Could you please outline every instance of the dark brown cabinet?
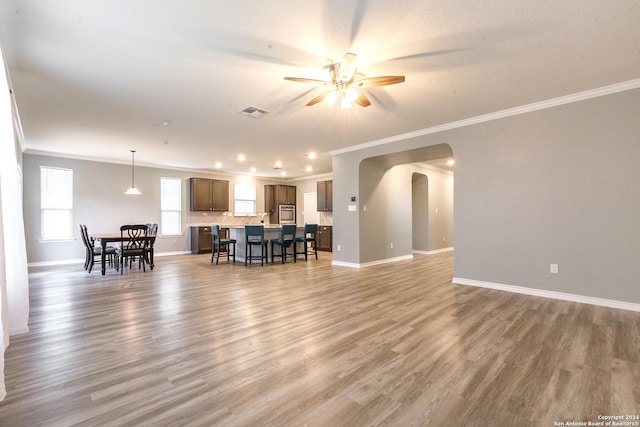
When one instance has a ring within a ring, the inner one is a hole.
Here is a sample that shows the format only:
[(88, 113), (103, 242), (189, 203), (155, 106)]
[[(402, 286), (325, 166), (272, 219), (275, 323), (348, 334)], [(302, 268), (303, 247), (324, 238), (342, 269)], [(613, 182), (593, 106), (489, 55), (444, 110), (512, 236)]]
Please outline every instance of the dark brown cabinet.
[(264, 185), (265, 197), (265, 212), (269, 214), (269, 221), (271, 224), (275, 224), (279, 223), (279, 205), (296, 205), (296, 193), (297, 189), (296, 186), (282, 185)]
[(211, 253), (212, 248), (211, 241), (211, 227), (191, 227), (191, 251), (193, 254), (206, 253)]
[[(211, 227), (205, 226), (191, 226), (191, 254), (212, 253)], [(220, 228), (221, 239), (228, 238), (229, 234), (229, 228)]]
[(215, 180), (200, 178), (190, 178), (191, 200), (190, 207), (192, 211), (229, 211), (229, 182), (224, 180)]
[(317, 244), (317, 250), (322, 251), (327, 251), (332, 252), (332, 226), (319, 225), (318, 229)]
[(331, 180), (327, 181), (321, 181), (317, 182), (317, 212), (325, 212), (332, 211), (332, 181)]
[(296, 205), (296, 186), (282, 185), (278, 185), (277, 188), (278, 200), (277, 205)]
[(277, 211), (275, 188), (277, 186), (271, 185), (264, 185), (265, 201), (265, 206), (264, 211), (269, 214), (273, 213)]

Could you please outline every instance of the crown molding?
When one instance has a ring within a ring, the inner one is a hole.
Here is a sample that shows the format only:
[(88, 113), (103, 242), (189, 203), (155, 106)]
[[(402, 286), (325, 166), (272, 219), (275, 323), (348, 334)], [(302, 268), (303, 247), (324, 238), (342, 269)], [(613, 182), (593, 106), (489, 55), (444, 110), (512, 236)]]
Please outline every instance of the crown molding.
[(627, 91), (640, 88), (640, 78), (598, 88), (520, 106), (448, 123), (376, 140), (349, 147), (334, 150), (329, 152), (332, 156), (397, 142), (421, 136), (438, 133), (446, 131), (504, 118), (559, 106), (581, 101)]

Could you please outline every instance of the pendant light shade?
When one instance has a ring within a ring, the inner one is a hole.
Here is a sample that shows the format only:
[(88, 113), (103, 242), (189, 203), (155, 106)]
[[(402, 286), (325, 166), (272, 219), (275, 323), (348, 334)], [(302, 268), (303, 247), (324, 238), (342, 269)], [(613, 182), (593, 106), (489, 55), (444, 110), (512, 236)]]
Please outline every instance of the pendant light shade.
[(134, 160), (134, 156), (135, 150), (131, 150), (132, 156), (132, 186), (125, 193), (125, 194), (132, 195), (140, 195), (141, 193), (135, 186), (135, 179)]

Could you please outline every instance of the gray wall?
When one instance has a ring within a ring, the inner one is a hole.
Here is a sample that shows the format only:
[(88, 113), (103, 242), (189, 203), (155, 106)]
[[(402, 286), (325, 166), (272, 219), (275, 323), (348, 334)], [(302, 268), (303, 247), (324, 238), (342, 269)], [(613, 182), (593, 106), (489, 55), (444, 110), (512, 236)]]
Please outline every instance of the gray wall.
[(411, 202), (412, 210), (412, 247), (414, 251), (428, 251), (429, 245), (429, 201), (428, 180), (427, 175), (414, 172), (412, 175), (412, 198)]
[[(189, 225), (218, 223), (222, 224), (245, 223), (248, 219), (234, 217), (228, 214), (193, 212), (189, 212), (189, 190), (188, 179), (192, 176), (230, 180), (230, 207), (233, 207), (233, 183), (248, 178), (137, 166), (135, 172), (136, 186), (143, 194), (139, 196), (124, 195), (124, 191), (131, 186), (131, 165), (126, 165), (29, 154), (23, 154), (25, 232), (28, 263), (47, 263), (83, 259), (84, 252), (77, 225), (81, 223), (87, 224), (90, 233), (106, 232), (110, 233), (117, 232), (121, 224), (132, 223), (160, 223), (160, 177), (180, 178), (182, 182), (182, 191), (183, 235), (175, 237), (160, 236), (156, 244), (156, 250), (158, 254), (190, 251)], [(41, 165), (74, 169), (74, 226), (75, 240), (66, 242), (40, 242), (40, 169)], [(278, 183), (271, 181), (252, 179), (257, 187), (257, 201), (258, 213), (264, 209), (264, 185)], [(258, 218), (252, 217), (250, 222), (259, 222)]]
[[(636, 303), (640, 302), (636, 279), (640, 276), (640, 227), (639, 223), (640, 153), (639, 134), (640, 90), (632, 90), (551, 108), (351, 152), (336, 154), (333, 159), (334, 188), (334, 244), (341, 244), (342, 251), (333, 253), (335, 262), (355, 263), (370, 262), (371, 253), (360, 244), (363, 234), (376, 232), (380, 227), (365, 219), (360, 204), (357, 212), (348, 212), (349, 196), (364, 194), (378, 197), (389, 190), (372, 188), (372, 182), (380, 182), (381, 172), (364, 159), (374, 158), (396, 158), (398, 153), (412, 153), (404, 163), (425, 160), (422, 149), (446, 144), (451, 147), (456, 161), (454, 201), (455, 256), (454, 271), (455, 277)], [(390, 223), (403, 220), (403, 212), (391, 210), (385, 220)], [(559, 274), (553, 276), (549, 271), (550, 262), (559, 264)], [(389, 254), (380, 252), (377, 256), (381, 259)]]
[[(445, 172), (413, 164), (402, 165), (390, 167), (388, 163), (382, 162), (378, 159), (368, 159), (362, 162), (360, 169), (360, 200), (361, 212), (359, 216), (360, 222), (360, 263), (410, 256), (414, 250), (431, 251), (452, 246), (453, 240), (453, 189), (451, 185), (453, 177)], [(414, 204), (414, 200), (417, 196), (414, 192), (412, 183), (416, 171), (424, 177), (423, 199)], [(414, 216), (424, 215), (423, 221), (415, 228)], [(421, 213), (413, 209), (419, 206), (423, 206)], [(418, 249), (414, 243), (418, 243)]]
[(412, 219), (413, 251), (428, 252), (453, 247), (453, 221), (454, 215), (453, 174), (446, 171), (422, 167), (418, 165), (401, 166), (411, 173), (412, 187)]

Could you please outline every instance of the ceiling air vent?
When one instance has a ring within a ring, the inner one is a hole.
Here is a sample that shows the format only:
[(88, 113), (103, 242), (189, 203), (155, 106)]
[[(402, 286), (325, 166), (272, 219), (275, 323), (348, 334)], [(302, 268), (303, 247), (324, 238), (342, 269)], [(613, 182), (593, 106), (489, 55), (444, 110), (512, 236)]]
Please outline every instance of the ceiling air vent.
[(269, 113), (268, 112), (267, 110), (262, 109), (252, 106), (250, 106), (238, 112), (241, 114), (252, 117), (253, 118), (259, 118), (265, 114)]

